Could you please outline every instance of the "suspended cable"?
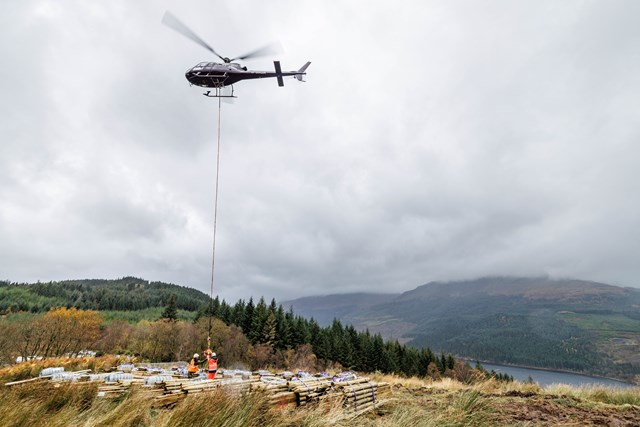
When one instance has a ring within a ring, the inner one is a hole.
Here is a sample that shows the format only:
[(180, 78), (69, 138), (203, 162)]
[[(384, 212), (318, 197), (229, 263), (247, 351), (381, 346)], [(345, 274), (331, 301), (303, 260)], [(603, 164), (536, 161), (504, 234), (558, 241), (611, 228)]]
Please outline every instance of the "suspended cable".
[(220, 146), (221, 124), (221, 98), (218, 96), (218, 113), (217, 136), (217, 146), (216, 167), (215, 190), (214, 212), (213, 233), (212, 253), (211, 272), (210, 294), (209, 313), (209, 320), (207, 342), (207, 348), (211, 349), (211, 338), (213, 302), (214, 284), (215, 260), (216, 238), (217, 221), (218, 201), (219, 178), (220, 160)]

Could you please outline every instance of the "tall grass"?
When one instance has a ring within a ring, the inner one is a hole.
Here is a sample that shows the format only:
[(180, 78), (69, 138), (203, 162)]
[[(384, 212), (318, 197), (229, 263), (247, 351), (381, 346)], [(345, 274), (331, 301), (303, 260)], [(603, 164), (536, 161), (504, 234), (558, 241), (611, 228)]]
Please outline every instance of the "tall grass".
[(550, 394), (564, 395), (573, 397), (578, 399), (583, 400), (614, 405), (631, 405), (640, 406), (640, 387), (626, 388), (614, 388), (591, 385), (576, 387), (560, 384), (550, 386), (545, 390)]
[(93, 406), (89, 412), (85, 414), (79, 414), (75, 424), (80, 425), (81, 423), (87, 426), (106, 427), (152, 426), (157, 425), (154, 419), (151, 407), (151, 401), (147, 394), (136, 391), (132, 391), (121, 398), (113, 400), (97, 398)]
[(47, 383), (43, 384), (28, 384), (11, 388), (4, 387), (0, 388), (0, 423), (4, 426), (27, 426), (40, 425), (44, 422), (48, 426), (69, 426), (70, 420), (91, 408), (97, 392), (97, 386), (92, 384), (79, 386), (68, 384), (63, 384), (58, 387), (53, 387)]
[(220, 390), (214, 391), (188, 396), (183, 402), (174, 409), (167, 425), (178, 427), (233, 426), (259, 427), (265, 425), (268, 420), (268, 409), (265, 395), (255, 394), (243, 397), (233, 395)]

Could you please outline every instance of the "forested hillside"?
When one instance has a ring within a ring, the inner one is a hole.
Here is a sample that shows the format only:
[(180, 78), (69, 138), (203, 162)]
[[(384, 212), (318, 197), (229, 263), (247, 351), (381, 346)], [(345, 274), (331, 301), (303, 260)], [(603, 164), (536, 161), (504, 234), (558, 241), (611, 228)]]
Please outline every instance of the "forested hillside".
[(0, 282), (0, 313), (27, 311), (35, 313), (45, 312), (54, 307), (74, 307), (86, 310), (140, 310), (153, 307), (163, 307), (167, 304), (171, 295), (176, 295), (176, 307), (183, 310), (196, 311), (209, 300), (207, 295), (195, 289), (161, 282), (154, 282), (132, 277), (125, 277), (117, 280), (75, 280), (28, 284), (20, 283)]
[[(588, 281), (533, 278), (493, 277), (460, 282), (432, 282), (397, 296), (392, 296), (376, 305), (356, 307), (348, 316), (357, 328), (378, 331), (416, 347), (428, 345), (436, 350), (489, 361), (579, 371), (628, 379), (640, 374), (640, 290), (624, 288)], [(307, 316), (315, 316), (313, 298), (306, 298), (301, 305), (296, 301), (289, 302), (298, 313)], [(322, 295), (317, 301), (323, 302), (327, 297)], [(346, 296), (332, 296), (337, 300)]]

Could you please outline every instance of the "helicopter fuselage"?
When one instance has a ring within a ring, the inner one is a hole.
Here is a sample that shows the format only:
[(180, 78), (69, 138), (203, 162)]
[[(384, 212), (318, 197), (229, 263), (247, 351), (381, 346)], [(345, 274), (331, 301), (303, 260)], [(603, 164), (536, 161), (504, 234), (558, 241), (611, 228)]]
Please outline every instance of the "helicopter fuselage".
[(279, 70), (279, 63), (277, 63), (275, 72), (249, 70), (245, 67), (237, 63), (226, 63), (202, 62), (186, 71), (185, 77), (191, 84), (203, 87), (216, 88), (232, 85), (242, 80), (268, 78), (279, 78), (279, 82), (283, 76), (294, 76), (301, 80), (307, 65), (300, 70), (296, 71), (283, 72)]

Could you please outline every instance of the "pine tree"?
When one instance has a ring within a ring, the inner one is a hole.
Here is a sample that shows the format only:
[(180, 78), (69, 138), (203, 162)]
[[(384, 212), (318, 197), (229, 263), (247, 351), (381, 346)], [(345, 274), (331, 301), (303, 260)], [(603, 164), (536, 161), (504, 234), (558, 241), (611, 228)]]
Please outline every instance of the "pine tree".
[(446, 357), (443, 352), (442, 354), (441, 352), (441, 358), (440, 356), (438, 368), (439, 368), (441, 374), (445, 374), (444, 373), (447, 367), (446, 361)]
[(357, 370), (366, 372), (370, 372), (374, 370), (373, 364), (374, 364), (373, 354), (372, 347), (372, 339), (368, 328), (364, 333), (360, 333), (359, 336), (360, 346), (362, 350), (362, 355), (360, 360), (358, 360), (359, 364)]
[(423, 377), (427, 377), (427, 369), (430, 363), (433, 361), (429, 350), (424, 348), (419, 350), (418, 363), (418, 376)]
[(446, 367), (451, 370), (453, 370), (455, 366), (455, 361), (454, 357), (450, 354), (448, 354), (446, 360)]
[(252, 326), (255, 308), (252, 296), (250, 298), (246, 306), (244, 311), (244, 315), (241, 326), (244, 334), (248, 336)]
[(277, 310), (275, 315), (277, 332), (276, 339), (276, 348), (282, 350), (287, 349), (290, 345), (291, 333), (286, 322), (284, 310), (281, 304)]
[(263, 297), (261, 297), (258, 303), (255, 308), (251, 325), (250, 329), (248, 333), (248, 337), (252, 344), (256, 344), (261, 342), (262, 336), (262, 332), (263, 326), (268, 316), (268, 311)]
[(386, 372), (387, 365), (384, 365), (386, 361), (384, 355), (384, 343), (382, 338), (379, 333), (374, 335), (370, 349), (370, 354), (369, 359), (372, 361), (371, 366), (372, 370)]
[(239, 326), (241, 325), (244, 318), (244, 314), (245, 306), (244, 300), (241, 299), (236, 302), (231, 311), (230, 318), (230, 323)]
[(227, 304), (225, 300), (223, 299), (218, 310), (217, 317), (226, 323), (227, 325), (230, 324), (231, 311), (231, 307)]
[(174, 293), (170, 295), (167, 305), (161, 316), (162, 319), (166, 319), (175, 322), (177, 319), (177, 309), (176, 305), (177, 297)]
[(276, 340), (277, 326), (275, 314), (273, 312), (269, 312), (266, 320), (263, 325), (261, 333), (260, 342), (265, 343), (273, 347)]

